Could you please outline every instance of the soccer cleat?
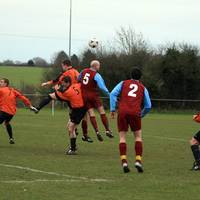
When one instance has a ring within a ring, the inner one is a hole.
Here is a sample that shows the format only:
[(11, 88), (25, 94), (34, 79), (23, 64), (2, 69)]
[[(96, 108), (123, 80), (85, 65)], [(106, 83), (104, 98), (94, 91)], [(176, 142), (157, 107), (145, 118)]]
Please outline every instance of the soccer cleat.
[(190, 170), (195, 171), (199, 171), (200, 170), (200, 166), (195, 162), (194, 161), (192, 169)]
[(124, 173), (126, 173), (130, 172), (130, 170), (127, 163), (123, 163), (123, 165), (122, 165)]
[(102, 142), (103, 140), (103, 138), (100, 133), (95, 134), (97, 135), (97, 139)]
[(36, 107), (32, 106), (30, 108), (31, 112), (32, 110), (36, 115), (39, 111)]
[(106, 131), (106, 136), (110, 138), (114, 138), (114, 136), (111, 131)]
[(88, 136), (82, 136), (82, 140), (87, 142), (92, 143), (94, 141)]
[(72, 151), (71, 146), (66, 152), (67, 155), (77, 155), (77, 154), (76, 150), (78, 149), (73, 150)]
[(10, 138), (9, 141), (10, 144), (15, 144), (15, 142), (13, 138)]
[(135, 167), (139, 173), (143, 173), (144, 169), (143, 171), (143, 167), (141, 163), (137, 161), (135, 163)]

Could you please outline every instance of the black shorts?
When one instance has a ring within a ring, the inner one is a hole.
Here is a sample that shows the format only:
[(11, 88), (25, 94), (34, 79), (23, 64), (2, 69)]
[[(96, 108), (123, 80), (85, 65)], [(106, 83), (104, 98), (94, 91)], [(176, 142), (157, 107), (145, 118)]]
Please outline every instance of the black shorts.
[(11, 115), (5, 112), (1, 111), (0, 112), (0, 124), (2, 124), (4, 122), (8, 123), (9, 122), (10, 122), (13, 117), (13, 115)]
[(87, 111), (88, 110), (84, 107), (80, 107), (82, 108), (72, 108), (70, 114), (69, 113), (71, 122), (76, 123), (74, 124), (79, 124), (85, 115)]
[(200, 131), (198, 131), (193, 137), (200, 143)]

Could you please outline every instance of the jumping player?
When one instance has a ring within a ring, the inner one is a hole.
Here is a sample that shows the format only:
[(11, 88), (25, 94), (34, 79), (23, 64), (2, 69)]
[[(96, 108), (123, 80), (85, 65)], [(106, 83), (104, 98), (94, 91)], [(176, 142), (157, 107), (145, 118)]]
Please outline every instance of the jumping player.
[(29, 100), (29, 99), (24, 96), (18, 91), (13, 88), (9, 87), (9, 80), (5, 78), (2, 78), (0, 81), (0, 124), (4, 123), (5, 126), (9, 137), (9, 142), (10, 144), (14, 144), (15, 143), (14, 141), (12, 127), (10, 123), (11, 119), (13, 118), (16, 113), (16, 99), (18, 98), (22, 100), (25, 105), (32, 109), (34, 109), (34, 108)]
[[(126, 138), (126, 134), (128, 130), (129, 125), (134, 134), (135, 138), (135, 155), (136, 153), (135, 162), (135, 166), (139, 172), (143, 172), (142, 159), (143, 145), (142, 138), (141, 121), (141, 117), (143, 117), (150, 111), (151, 107), (151, 102), (148, 91), (140, 81), (139, 81), (142, 75), (141, 71), (137, 68), (133, 68), (131, 74), (131, 79), (120, 82), (112, 91), (110, 95), (110, 106), (111, 118), (114, 118), (116, 109), (117, 99), (119, 96), (118, 107), (118, 117), (117, 121), (119, 134), (119, 147), (120, 157), (124, 173), (130, 172), (128, 165), (126, 153), (127, 151)], [(143, 110), (140, 109), (143, 105)]]
[(98, 91), (99, 87), (107, 96), (109, 96), (109, 92), (105, 84), (103, 79), (99, 73), (98, 72), (100, 68), (100, 62), (96, 60), (92, 60), (90, 64), (90, 68), (87, 68), (82, 71), (79, 76), (79, 80), (81, 83), (81, 88), (83, 96), (84, 101), (89, 114), (90, 120), (95, 131), (98, 139), (99, 141), (103, 141), (103, 138), (99, 132), (99, 131), (94, 111), (93, 108), (97, 109), (100, 114), (101, 118), (101, 120), (105, 128), (106, 132), (106, 136), (110, 137), (108, 138), (113, 138), (113, 134), (109, 128), (108, 120), (106, 116), (104, 108), (100, 98), (99, 89)]
[[(47, 86), (53, 85), (55, 90), (57, 88), (58, 88), (64, 78), (64, 77), (69, 76), (71, 79), (72, 84), (77, 83), (78, 81), (79, 72), (75, 69), (73, 68), (70, 60), (67, 59), (63, 61), (61, 65), (62, 65), (62, 68), (63, 72), (59, 74), (59, 76), (55, 79), (45, 82), (41, 84), (42, 87)], [(82, 121), (82, 127), (83, 135), (82, 140), (85, 141), (89, 142), (93, 142), (93, 141), (88, 135), (88, 129), (87, 122), (87, 118), (85, 117)], [(50, 99), (47, 97), (43, 100), (48, 102)], [(40, 106), (37, 107), (38, 111), (40, 110)], [(70, 104), (68, 104), (69, 106), (70, 108)]]
[(41, 84), (42, 88), (44, 86), (50, 85), (54, 85), (54, 87), (58, 87), (56, 86), (61, 83), (61, 82), (65, 76), (69, 76), (71, 78), (72, 82), (72, 84), (75, 83), (77, 83), (78, 78), (79, 74), (79, 72), (75, 69), (73, 68), (70, 60), (67, 59), (63, 61), (61, 65), (62, 65), (62, 68), (63, 72), (59, 74), (57, 78), (43, 83)]

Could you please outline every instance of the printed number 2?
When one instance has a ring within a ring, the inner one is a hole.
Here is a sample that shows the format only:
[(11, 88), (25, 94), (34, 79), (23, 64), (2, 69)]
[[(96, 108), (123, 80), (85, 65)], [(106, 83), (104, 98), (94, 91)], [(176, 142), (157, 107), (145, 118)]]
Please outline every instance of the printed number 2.
[(89, 81), (90, 74), (88, 73), (86, 73), (83, 79), (83, 84), (87, 85)]
[(135, 97), (138, 95), (135, 93), (138, 89), (138, 85), (134, 84), (130, 84), (129, 88), (131, 89), (133, 89), (129, 91), (128, 96)]

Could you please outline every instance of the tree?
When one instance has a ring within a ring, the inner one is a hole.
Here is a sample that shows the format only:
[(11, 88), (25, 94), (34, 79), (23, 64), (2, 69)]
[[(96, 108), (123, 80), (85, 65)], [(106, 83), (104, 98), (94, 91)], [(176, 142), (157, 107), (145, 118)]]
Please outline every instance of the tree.
[(27, 64), (30, 66), (34, 66), (35, 65), (33, 61), (34, 60), (28, 60)]
[(53, 59), (53, 67), (57, 67), (60, 68), (61, 66), (62, 61), (66, 60), (64, 59), (69, 59), (69, 56), (63, 51), (59, 51), (61, 52), (56, 53)]
[(48, 64), (45, 59), (44, 59), (40, 57), (35, 57), (32, 59), (36, 67), (37, 66), (43, 67), (48, 66)]

